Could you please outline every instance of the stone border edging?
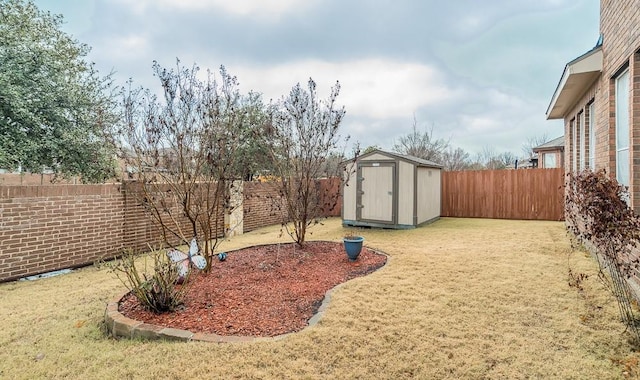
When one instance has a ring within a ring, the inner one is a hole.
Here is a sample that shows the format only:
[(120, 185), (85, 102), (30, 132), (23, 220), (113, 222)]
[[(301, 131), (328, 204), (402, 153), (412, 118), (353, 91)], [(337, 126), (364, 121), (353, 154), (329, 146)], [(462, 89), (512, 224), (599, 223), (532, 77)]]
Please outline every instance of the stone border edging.
[[(115, 338), (120, 337), (132, 339), (182, 341), (186, 342), (193, 341), (197, 341), (219, 343), (242, 343), (280, 340), (292, 334), (298, 333), (307, 329), (317, 324), (327, 308), (330, 301), (332, 292), (350, 281), (350, 280), (335, 286), (327, 291), (320, 306), (316, 312), (309, 320), (307, 325), (301, 330), (271, 337), (237, 336), (226, 336), (210, 333), (194, 333), (188, 330), (179, 329), (155, 325), (132, 319), (125, 316), (119, 312), (119, 301), (131, 292), (127, 291), (108, 302), (105, 312), (105, 322), (108, 333)], [(372, 248), (368, 248), (376, 253), (386, 256), (387, 260), (383, 266), (375, 270), (373, 273), (387, 266), (390, 256), (383, 252)]]

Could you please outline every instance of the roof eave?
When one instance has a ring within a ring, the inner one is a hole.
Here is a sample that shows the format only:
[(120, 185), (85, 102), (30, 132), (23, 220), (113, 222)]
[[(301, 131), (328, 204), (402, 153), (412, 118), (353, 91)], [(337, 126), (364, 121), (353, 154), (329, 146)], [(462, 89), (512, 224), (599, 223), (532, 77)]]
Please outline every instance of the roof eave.
[(601, 75), (603, 64), (602, 46), (598, 46), (570, 62), (566, 65), (561, 78), (555, 91), (546, 113), (547, 119), (563, 119), (569, 110), (597, 79)]

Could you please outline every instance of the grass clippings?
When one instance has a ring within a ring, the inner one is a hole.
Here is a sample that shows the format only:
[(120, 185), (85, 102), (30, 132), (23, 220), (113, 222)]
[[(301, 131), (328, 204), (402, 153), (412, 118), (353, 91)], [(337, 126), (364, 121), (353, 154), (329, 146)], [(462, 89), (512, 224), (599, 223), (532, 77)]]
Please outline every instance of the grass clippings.
[[(634, 352), (617, 314), (615, 301), (596, 279), (597, 265), (587, 253), (572, 253), (562, 222), (543, 222), (447, 218), (414, 230), (361, 230), (367, 245), (390, 254), (387, 266), (372, 274), (349, 281), (334, 292), (329, 307), (318, 324), (281, 340), (241, 344), (222, 344), (119, 340), (106, 336), (102, 318), (107, 301), (124, 290), (118, 279), (104, 268), (90, 267), (68, 274), (31, 282), (0, 283), (0, 378), (14, 379), (207, 378), (279, 379), (286, 378), (476, 379), (480, 378), (599, 379), (631, 378), (638, 375), (638, 353)], [(235, 237), (220, 248), (226, 250), (263, 243), (284, 242), (275, 226)], [(312, 239), (339, 241), (345, 232), (337, 218), (313, 229)], [(587, 273), (580, 290), (568, 285), (569, 264), (574, 273)]]

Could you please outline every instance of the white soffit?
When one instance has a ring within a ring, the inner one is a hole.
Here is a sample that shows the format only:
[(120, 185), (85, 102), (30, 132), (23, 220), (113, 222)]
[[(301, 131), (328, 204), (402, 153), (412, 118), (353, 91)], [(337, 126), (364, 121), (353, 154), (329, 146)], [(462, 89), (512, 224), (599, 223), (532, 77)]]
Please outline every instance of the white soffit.
[(547, 119), (562, 119), (576, 103), (579, 99), (595, 81), (601, 75), (603, 64), (603, 58), (602, 47), (598, 46), (567, 64), (546, 113)]

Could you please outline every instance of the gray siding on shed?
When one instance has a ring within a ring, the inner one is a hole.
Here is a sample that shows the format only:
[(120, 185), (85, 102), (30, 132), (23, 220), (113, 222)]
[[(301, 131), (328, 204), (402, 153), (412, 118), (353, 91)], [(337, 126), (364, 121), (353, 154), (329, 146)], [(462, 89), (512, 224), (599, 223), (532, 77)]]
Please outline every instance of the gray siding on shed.
[(421, 224), (440, 216), (441, 208), (441, 170), (419, 167), (417, 170), (417, 196), (416, 205), (418, 205), (417, 210), (417, 224)]
[(441, 203), (441, 166), (435, 163), (408, 156), (376, 150), (346, 163), (348, 180), (343, 189), (343, 202), (342, 213), (344, 225), (396, 228), (412, 228), (420, 224), (434, 220), (440, 216)]

